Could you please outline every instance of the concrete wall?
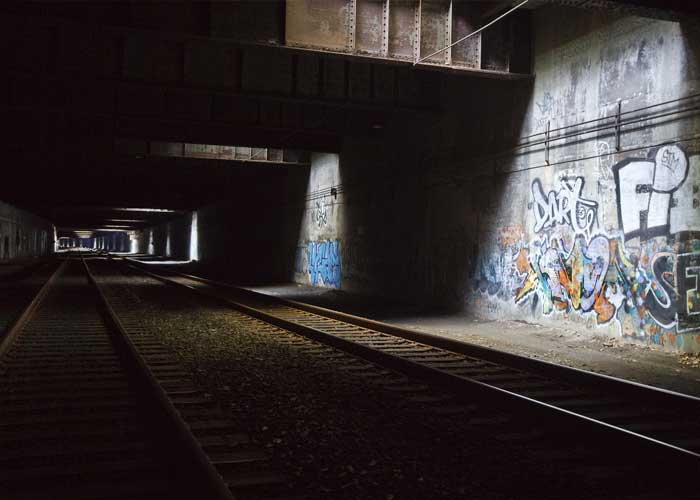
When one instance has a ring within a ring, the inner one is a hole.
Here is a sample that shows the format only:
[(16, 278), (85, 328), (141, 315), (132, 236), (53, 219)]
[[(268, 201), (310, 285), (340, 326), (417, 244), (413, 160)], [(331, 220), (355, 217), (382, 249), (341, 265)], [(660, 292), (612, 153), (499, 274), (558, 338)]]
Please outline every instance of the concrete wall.
[(343, 212), (343, 194), (337, 192), (341, 184), (339, 155), (330, 153), (314, 153), (311, 157), (311, 163), (306, 192), (303, 202), (297, 205), (303, 205), (303, 209), (294, 258), (293, 278), (296, 282), (331, 288), (340, 288), (342, 279), (341, 258), (341, 239), (346, 239), (346, 232), (341, 216)]
[[(494, 163), (495, 175), (504, 177), (501, 201), (481, 211), (479, 252), (466, 302), (468, 309), (487, 317), (521, 319), (566, 326), (687, 351), (700, 351), (700, 291), (697, 284), (700, 271), (700, 122), (695, 113), (679, 113), (684, 103), (674, 103), (623, 116), (623, 120), (639, 117), (640, 121), (622, 128), (618, 145), (614, 128), (552, 142), (547, 166), (545, 145), (525, 148), (512, 158)], [(549, 122), (551, 130), (615, 114), (620, 102), (622, 113), (695, 94), (699, 88), (698, 32), (686, 31), (676, 23), (563, 9), (544, 9), (535, 14), (535, 83), (521, 136), (542, 132)], [(669, 112), (664, 118), (648, 118), (651, 112)]]
[(53, 225), (41, 218), (0, 201), (0, 262), (17, 259), (50, 255), (54, 251), (55, 229)]

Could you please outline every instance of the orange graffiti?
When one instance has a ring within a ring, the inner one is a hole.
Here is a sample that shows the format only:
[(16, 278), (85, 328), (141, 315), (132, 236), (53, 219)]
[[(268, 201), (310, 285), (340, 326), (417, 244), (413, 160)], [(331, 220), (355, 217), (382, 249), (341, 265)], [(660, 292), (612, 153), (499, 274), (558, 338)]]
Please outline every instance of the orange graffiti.
[(613, 318), (615, 312), (615, 308), (610, 302), (604, 295), (601, 291), (596, 298), (594, 304), (594, 309), (597, 314), (597, 320), (600, 324), (608, 321)]
[(522, 275), (530, 269), (530, 265), (527, 258), (527, 253), (525, 249), (521, 248), (518, 253), (518, 255), (515, 261), (516, 266), (518, 273)]

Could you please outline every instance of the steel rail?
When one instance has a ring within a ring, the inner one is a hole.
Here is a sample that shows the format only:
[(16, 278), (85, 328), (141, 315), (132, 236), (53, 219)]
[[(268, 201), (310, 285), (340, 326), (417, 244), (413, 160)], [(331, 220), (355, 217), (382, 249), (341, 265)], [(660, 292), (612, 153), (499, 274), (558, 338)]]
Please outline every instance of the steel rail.
[(0, 364), (25, 326), (31, 319), (52, 286), (65, 269), (69, 260), (64, 260), (52, 274), (35, 295), (29, 304), (25, 308), (21, 314), (17, 317), (0, 340)]
[[(685, 404), (692, 405), (700, 412), (700, 397), (694, 396), (612, 376), (561, 365), (547, 361), (527, 357), (421, 331), (409, 329), (359, 316), (285, 298), (263, 294), (246, 288), (219, 281), (179, 272), (167, 270), (167, 272), (204, 283), (234, 290), (256, 298), (260, 298), (369, 329), (466, 355), (480, 358), (513, 367), (577, 383), (585, 382), (587, 386), (600, 388), (602, 384), (611, 390), (628, 392), (636, 397), (648, 396), (654, 399), (662, 397), (666, 403), (669, 396), (676, 402), (681, 401)], [(138, 260), (127, 257), (123, 259), (142, 265)]]
[[(700, 453), (594, 418), (536, 399), (474, 379), (468, 376), (452, 374), (447, 371), (397, 356), (312, 327), (287, 320), (208, 290), (179, 282), (170, 277), (151, 272), (140, 266), (129, 264), (133, 268), (164, 283), (192, 290), (199, 294), (212, 298), (248, 315), (287, 330), (292, 331), (358, 356), (370, 361), (401, 372), (412, 377), (417, 377), (442, 388), (447, 387), (464, 396), (476, 394), (495, 404), (504, 404), (513, 408), (531, 413), (535, 412), (545, 418), (566, 418), (568, 422), (574, 421), (588, 430), (605, 433), (608, 438), (618, 441), (620, 445), (631, 445), (630, 440), (642, 450), (666, 453), (669, 458), (683, 458), (692, 460), (694, 468), (700, 469)], [(212, 286), (221, 286), (207, 279), (179, 273), (174, 274)], [(245, 290), (267, 300), (271, 296)], [(368, 325), (390, 326), (381, 323), (366, 320)], [(229, 284), (227, 288), (242, 290)], [(691, 396), (691, 401), (696, 402)]]
[(106, 312), (107, 319), (116, 333), (113, 337), (125, 354), (126, 361), (137, 378), (139, 390), (146, 392), (148, 396), (148, 400), (153, 404), (167, 423), (166, 432), (192, 459), (190, 464), (194, 466), (195, 473), (199, 475), (204, 491), (201, 491), (201, 498), (216, 500), (236, 500), (226, 483), (204, 452), (200, 444), (184, 421), (130, 338), (126, 330), (105, 295), (101, 287), (94, 277), (85, 259), (81, 258), (84, 267), (89, 281), (94, 287)]

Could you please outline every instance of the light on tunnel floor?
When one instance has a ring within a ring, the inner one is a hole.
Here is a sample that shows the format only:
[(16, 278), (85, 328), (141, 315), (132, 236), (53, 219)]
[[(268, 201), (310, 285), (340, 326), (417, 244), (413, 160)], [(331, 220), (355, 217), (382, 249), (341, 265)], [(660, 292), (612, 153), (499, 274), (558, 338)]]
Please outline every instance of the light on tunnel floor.
[(192, 214), (189, 255), (191, 261), (195, 261), (199, 260), (198, 247), (198, 224), (197, 213), (195, 210)]

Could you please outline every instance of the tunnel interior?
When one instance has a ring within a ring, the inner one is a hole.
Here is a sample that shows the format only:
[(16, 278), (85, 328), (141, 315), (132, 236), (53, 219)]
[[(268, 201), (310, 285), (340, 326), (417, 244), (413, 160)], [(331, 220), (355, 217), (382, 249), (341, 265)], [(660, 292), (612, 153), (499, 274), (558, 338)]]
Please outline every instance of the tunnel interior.
[[(296, 1), (151, 3), (4, 2), (3, 54), (7, 73), (2, 79), (7, 133), (7, 173), (0, 187), (0, 259), (7, 261), (73, 248), (133, 255), (147, 261), (178, 262), (240, 284), (292, 283), (405, 304), (416, 311), (464, 312), (480, 318), (522, 320), (684, 352), (700, 351), (700, 293), (696, 274), (700, 260), (699, 148), (697, 108), (700, 76), (698, 14), (682, 2), (528, 2), (521, 6), (506, 1)], [(445, 50), (440, 50), (503, 14), (501, 21)]]

